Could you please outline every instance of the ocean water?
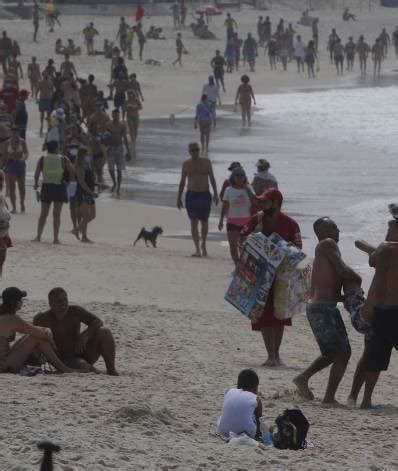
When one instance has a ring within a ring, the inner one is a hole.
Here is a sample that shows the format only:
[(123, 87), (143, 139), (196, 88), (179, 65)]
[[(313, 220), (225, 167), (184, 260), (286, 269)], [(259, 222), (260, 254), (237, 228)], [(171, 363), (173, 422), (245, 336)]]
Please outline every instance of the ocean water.
[[(231, 113), (219, 120), (218, 128), (211, 138), (210, 155), (219, 187), (227, 176), (229, 163), (236, 160), (242, 163), (250, 179), (254, 175), (256, 159), (266, 157), (271, 163), (271, 171), (277, 178), (285, 199), (285, 210), (296, 217), (304, 229), (304, 236), (314, 242), (311, 225), (316, 218), (327, 215), (335, 219), (341, 229), (343, 247), (351, 252), (354, 238), (363, 238), (377, 244), (384, 236), (389, 215), (387, 205), (398, 200), (397, 187), (398, 165), (398, 122), (396, 108), (398, 101), (398, 86), (358, 88), (276, 94), (257, 97), (257, 107), (251, 128), (242, 129), (239, 113)], [(146, 123), (143, 127), (136, 166), (130, 170), (132, 197), (142, 201), (174, 205), (182, 160), (187, 158), (186, 148), (189, 141), (197, 139), (197, 134), (193, 129), (193, 120), (179, 120), (173, 129), (167, 122)], [(361, 254), (352, 255), (353, 262), (363, 266), (367, 262)]]

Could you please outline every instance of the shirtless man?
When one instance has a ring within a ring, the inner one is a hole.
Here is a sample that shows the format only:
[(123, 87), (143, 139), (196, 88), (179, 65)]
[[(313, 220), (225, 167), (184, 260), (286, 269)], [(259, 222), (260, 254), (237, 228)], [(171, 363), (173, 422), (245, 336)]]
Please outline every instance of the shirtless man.
[(52, 111), (52, 99), (55, 89), (53, 82), (48, 76), (43, 73), (42, 80), (38, 83), (39, 103), (38, 103), (40, 114), (40, 136), (44, 135), (43, 134), (44, 117), (46, 113), (46, 116), (47, 123), (49, 123), (51, 111)]
[(125, 18), (121, 16), (118, 32), (116, 38), (117, 40), (119, 37), (120, 44), (120, 48), (123, 53), (126, 54), (127, 48), (127, 38), (129, 27), (129, 25), (125, 22)]
[(340, 313), (336, 306), (342, 298), (341, 291), (344, 283), (349, 282), (361, 283), (361, 277), (343, 262), (338, 246), (339, 236), (339, 229), (332, 219), (325, 217), (314, 222), (314, 230), (319, 242), (316, 247), (313, 265), (311, 293), (311, 301), (307, 306), (307, 317), (321, 352), (321, 356), (316, 359), (304, 372), (297, 376), (294, 380), (300, 394), (307, 399), (312, 400), (314, 396), (308, 385), (310, 378), (317, 373), (331, 365), (329, 379), (323, 403), (328, 404), (337, 404), (335, 397), (336, 391), (345, 372), (351, 354), (351, 350), (346, 330)]
[(364, 39), (364, 35), (361, 35), (357, 44), (356, 50), (357, 50), (359, 60), (360, 64), (361, 75), (366, 75), (367, 63), (367, 59), (370, 51), (370, 47), (369, 46)]
[(224, 67), (226, 66), (226, 62), (223, 56), (221, 55), (219, 50), (216, 50), (216, 54), (215, 55), (212, 59), (210, 64), (213, 70), (213, 74), (216, 82), (217, 87), (221, 88), (220, 87), (220, 83), (224, 92), (226, 91), (224, 81)]
[(71, 73), (76, 79), (78, 75), (74, 65), (70, 60), (70, 58), (69, 54), (65, 54), (65, 59), (63, 63), (61, 64), (60, 69), (61, 75), (64, 77), (69, 76)]
[(36, 57), (32, 57), (32, 61), (29, 65), (28, 63), (27, 74), (30, 81), (31, 91), (31, 96), (35, 98), (37, 101), (38, 97), (38, 94), (39, 90), (38, 85), (41, 79), (41, 74), (40, 67), (36, 60)]
[(97, 182), (103, 185), (104, 184), (103, 173), (103, 169), (106, 153), (106, 149), (102, 142), (102, 136), (106, 131), (106, 127), (110, 120), (109, 116), (103, 108), (101, 100), (95, 103), (96, 111), (88, 118), (88, 128), (90, 136), (91, 145), (93, 156), (93, 164), (95, 173), (97, 178)]
[(354, 60), (357, 46), (355, 44), (352, 36), (350, 36), (348, 41), (345, 46), (346, 59), (347, 65), (347, 71), (353, 71)]
[[(60, 287), (56, 287), (50, 291), (48, 297), (50, 309), (35, 316), (33, 320), (34, 325), (51, 329), (57, 349), (57, 353), (66, 365), (74, 365), (73, 368), (78, 369), (85, 369), (89, 370), (88, 366), (95, 364), (101, 355), (104, 360), (108, 375), (119, 376), (115, 366), (115, 341), (109, 329), (103, 327), (103, 322), (97, 317), (80, 306), (74, 305), (69, 305), (68, 298), (66, 291)], [(85, 324), (88, 328), (80, 333), (81, 324)], [(93, 367), (90, 371), (96, 371)]]
[(95, 77), (92, 73), (88, 77), (88, 81), (82, 85), (79, 91), (81, 101), (82, 115), (83, 121), (90, 116), (95, 112), (95, 104), (98, 91), (97, 87), (94, 83)]
[(376, 39), (376, 41), (372, 48), (371, 53), (372, 51), (372, 58), (374, 65), (374, 78), (380, 78), (381, 68), (381, 63), (384, 58), (384, 52), (383, 45), (380, 40), (381, 39)]
[(143, 108), (139, 98), (137, 94), (134, 90), (127, 90), (127, 99), (123, 106), (127, 124), (130, 136), (131, 142), (131, 154), (135, 157), (137, 134), (138, 136), (139, 116), (139, 111)]
[[(212, 197), (209, 191), (209, 180), (213, 190), (213, 201), (216, 206), (219, 202), (216, 182), (214, 176), (211, 162), (206, 158), (200, 158), (200, 146), (195, 142), (191, 142), (188, 147), (191, 158), (187, 160), (183, 163), (182, 170), (177, 199), (177, 207), (180, 211), (183, 207), (182, 196), (187, 180), (188, 180), (187, 190), (185, 198), (185, 203), (187, 211), (191, 224), (191, 234), (196, 250), (192, 257), (207, 257), (207, 252), (206, 243), (208, 231), (208, 220), (210, 212)], [(198, 230), (199, 220), (201, 223), (201, 245)]]
[(388, 229), (386, 240), (376, 248), (361, 241), (356, 242), (357, 247), (369, 254), (369, 265), (375, 268), (375, 274), (370, 287), (367, 300), (361, 311), (361, 316), (366, 323), (371, 326), (371, 330), (366, 335), (364, 352), (358, 364), (351, 393), (349, 399), (351, 404), (355, 402), (364, 380), (365, 388), (361, 409), (367, 409), (372, 407), (372, 394), (379, 377), (381, 371), (386, 371), (389, 365), (392, 349), (398, 349), (398, 313), (397, 309), (398, 303), (398, 221), (394, 219), (388, 222)]
[(95, 54), (94, 47), (94, 40), (95, 36), (99, 34), (97, 29), (94, 26), (94, 24), (95, 23), (91, 22), (82, 30), (86, 44), (87, 52), (88, 55), (93, 55)]
[[(122, 171), (125, 165), (125, 160), (123, 144), (124, 144), (128, 150), (128, 144), (125, 124), (120, 121), (120, 115), (119, 110), (115, 109), (112, 113), (112, 120), (106, 126), (106, 132), (110, 134), (110, 144), (108, 148), (108, 168), (113, 184), (111, 191), (112, 193), (116, 191), (116, 197), (120, 198), (120, 188), (122, 180)], [(117, 181), (115, 177), (115, 166), (117, 171)]]
[(343, 75), (343, 71), (344, 57), (345, 50), (343, 45), (341, 42), (340, 38), (338, 38), (335, 43), (333, 49), (333, 55), (336, 68), (337, 71), (337, 75)]
[(173, 66), (174, 66), (178, 63), (182, 68), (182, 62), (181, 60), (184, 49), (184, 45), (183, 45), (181, 33), (178, 33), (177, 36), (176, 43), (176, 47), (177, 57), (175, 61), (173, 61)]
[(32, 17), (34, 29), (33, 40), (33, 42), (37, 42), (37, 34), (39, 29), (40, 15), (40, 8), (37, 2), (34, 2), (34, 4), (32, 10)]
[(18, 60), (17, 55), (13, 55), (8, 65), (7, 75), (10, 80), (12, 80), (16, 87), (17, 88), (19, 89), (19, 80), (24, 78), (23, 77), (23, 71), (22, 66), (20, 61)]

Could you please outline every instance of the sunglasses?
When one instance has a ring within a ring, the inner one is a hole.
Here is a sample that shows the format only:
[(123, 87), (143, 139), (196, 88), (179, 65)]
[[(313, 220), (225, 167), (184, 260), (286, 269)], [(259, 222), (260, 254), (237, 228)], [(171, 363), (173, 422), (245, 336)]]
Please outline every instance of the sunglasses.
[(195, 152), (201, 150), (198, 148), (190, 148), (190, 152), (191, 151)]

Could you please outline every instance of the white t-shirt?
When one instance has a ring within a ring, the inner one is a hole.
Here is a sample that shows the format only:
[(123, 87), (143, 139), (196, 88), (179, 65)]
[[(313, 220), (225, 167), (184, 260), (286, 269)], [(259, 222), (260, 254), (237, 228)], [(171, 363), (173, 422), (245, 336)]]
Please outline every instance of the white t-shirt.
[(238, 225), (245, 225), (249, 220), (251, 215), (250, 210), (251, 206), (251, 202), (246, 190), (242, 189), (234, 188), (230, 185), (225, 191), (223, 200), (229, 202), (229, 207), (228, 211), (227, 222)]
[(228, 438), (231, 431), (232, 433), (239, 434), (244, 432), (253, 438), (255, 438), (257, 427), (255, 415), (255, 410), (257, 407), (257, 396), (249, 391), (243, 391), (242, 389), (232, 388), (225, 394), (221, 416), (218, 421), (217, 433), (222, 436)]
[(219, 90), (217, 85), (211, 85), (208, 83), (203, 86), (202, 90), (202, 94), (206, 94), (209, 102), (217, 103), (219, 99)]
[(299, 57), (303, 59), (305, 58), (305, 45), (303, 41), (296, 41), (294, 44), (294, 55), (295, 57)]

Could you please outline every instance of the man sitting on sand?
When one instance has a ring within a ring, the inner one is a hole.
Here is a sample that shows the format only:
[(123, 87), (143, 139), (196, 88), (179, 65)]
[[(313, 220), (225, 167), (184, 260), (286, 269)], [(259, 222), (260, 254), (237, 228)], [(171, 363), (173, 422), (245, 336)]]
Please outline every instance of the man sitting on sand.
[[(209, 191), (209, 180), (213, 190), (213, 200), (216, 205), (218, 204), (218, 195), (216, 182), (214, 177), (212, 165), (209, 159), (200, 157), (200, 149), (197, 142), (191, 142), (189, 146), (190, 159), (186, 160), (183, 164), (177, 199), (177, 207), (180, 211), (183, 208), (182, 197), (186, 182), (188, 181), (186, 196), (186, 208), (191, 224), (191, 232), (196, 250), (192, 257), (207, 257), (207, 250), (206, 245), (208, 230), (208, 221), (211, 207), (212, 197)], [(201, 223), (201, 234), (202, 240), (200, 245), (199, 231), (198, 230), (199, 220)]]
[(351, 350), (347, 332), (340, 313), (336, 306), (341, 299), (341, 290), (344, 282), (352, 282), (361, 285), (361, 277), (343, 262), (338, 246), (339, 236), (339, 230), (334, 221), (327, 217), (323, 217), (314, 222), (314, 231), (319, 241), (316, 247), (313, 265), (311, 293), (311, 302), (307, 306), (307, 317), (321, 352), (321, 356), (316, 359), (304, 372), (297, 376), (294, 380), (300, 394), (307, 399), (312, 400), (314, 396), (308, 385), (310, 378), (317, 373), (331, 365), (329, 379), (323, 403), (328, 404), (337, 404), (335, 397), (336, 391), (345, 372), (351, 354)]
[[(85, 369), (89, 365), (94, 365), (101, 355), (103, 358), (109, 375), (117, 376), (118, 373), (115, 367), (115, 341), (109, 329), (103, 327), (103, 323), (98, 317), (79, 306), (75, 305), (69, 305), (66, 291), (60, 287), (56, 287), (49, 292), (48, 297), (50, 309), (45, 312), (37, 314), (34, 318), (33, 323), (34, 325), (51, 329), (57, 349), (57, 353), (64, 363), (71, 368), (80, 369)], [(87, 325), (87, 329), (80, 333), (81, 323)]]

